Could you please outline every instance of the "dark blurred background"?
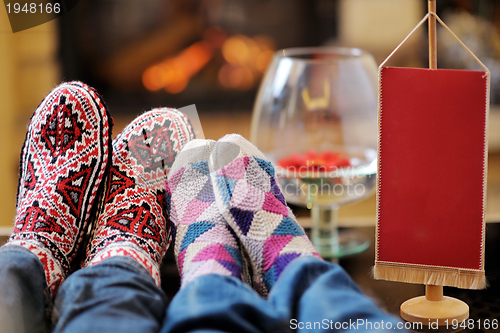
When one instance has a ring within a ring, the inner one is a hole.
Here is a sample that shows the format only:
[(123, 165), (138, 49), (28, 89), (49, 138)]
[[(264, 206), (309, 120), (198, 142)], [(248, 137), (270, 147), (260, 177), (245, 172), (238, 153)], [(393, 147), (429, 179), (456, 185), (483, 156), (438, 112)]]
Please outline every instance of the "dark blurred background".
[[(426, 1), (400, 0), (214, 0), (81, 0), (75, 9), (58, 19), (57, 26), (59, 43), (58, 58), (60, 62), (62, 80), (78, 79), (93, 85), (106, 96), (109, 104), (121, 112), (136, 112), (137, 108), (152, 105), (172, 105), (178, 107), (194, 103), (202, 110), (219, 110), (251, 109), (256, 90), (274, 51), (284, 48), (301, 46), (344, 45), (365, 48), (374, 54), (379, 62), (386, 56), (392, 47), (406, 35), (426, 11)], [(500, 0), (437, 0), (438, 12), (464, 41), (493, 72), (493, 103), (499, 99), (498, 71), (500, 14)], [(475, 68), (474, 60), (442, 29), (440, 38), (439, 64), (448, 68)], [(415, 40), (397, 61), (397, 65), (422, 65), (426, 62), (427, 50), (422, 43)], [(416, 34), (421, 40), (425, 30)]]

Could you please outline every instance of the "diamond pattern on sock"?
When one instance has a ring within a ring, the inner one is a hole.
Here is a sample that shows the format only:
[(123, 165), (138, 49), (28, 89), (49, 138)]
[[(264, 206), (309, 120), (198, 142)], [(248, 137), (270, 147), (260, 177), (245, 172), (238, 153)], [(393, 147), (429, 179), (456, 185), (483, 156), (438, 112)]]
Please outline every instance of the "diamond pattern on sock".
[(181, 151), (185, 144), (194, 138), (193, 130), (186, 116), (176, 110), (163, 108), (150, 111), (139, 116), (120, 133), (113, 141), (112, 167), (110, 173), (110, 183), (106, 190), (102, 212), (96, 224), (92, 238), (87, 249), (87, 257), (85, 265), (94, 265), (109, 257), (118, 256), (128, 256), (139, 262), (150, 272), (158, 286), (161, 286), (159, 266), (170, 242), (170, 228), (168, 222), (167, 201), (164, 185), (176, 155)]
[(38, 181), (39, 181), (34, 168), (32, 160), (31, 162), (31, 157), (29, 157), (27, 163), (26, 179), (24, 181), (24, 186), (28, 191), (32, 191), (35, 187)]
[(174, 249), (181, 278), (181, 288), (199, 276), (210, 274), (218, 274), (242, 279), (242, 258), (236, 238), (218, 211), (213, 193), (212, 182), (210, 178), (208, 164), (206, 160), (208, 158), (210, 141), (196, 140), (186, 146), (179, 156), (179, 160), (174, 163), (173, 170), (177, 170), (169, 178), (167, 185), (168, 191), (171, 195), (171, 208), (170, 219), (176, 230), (176, 236)]
[(106, 203), (112, 201), (117, 194), (122, 194), (129, 188), (135, 184), (133, 179), (127, 177), (126, 173), (119, 171), (116, 167), (112, 166), (110, 170), (110, 186), (108, 186), (105, 197)]
[[(201, 201), (195, 198), (190, 202), (188, 204), (186, 208), (186, 211), (183, 218), (181, 222), (181, 224), (189, 224), (191, 220), (192, 221), (197, 219), (211, 204), (211, 202)], [(208, 184), (208, 179), (207, 182)]]
[(92, 175), (93, 165), (87, 166), (82, 165), (81, 169), (75, 172), (71, 171), (69, 173), (69, 177), (60, 180), (56, 187), (56, 192), (60, 194), (64, 203), (70, 208), (72, 214), (76, 216), (80, 215), (80, 211), (82, 208), (82, 204), (85, 195), (84, 190), (82, 187), (83, 184), (87, 184), (89, 180)]
[(273, 235), (287, 235), (289, 234), (295, 236), (299, 236), (304, 235), (304, 232), (302, 228), (300, 228), (298, 224), (289, 217), (287, 215), (282, 221), (276, 229), (274, 230)]
[[(280, 224), (282, 220), (282, 216), (278, 214), (271, 213), (261, 210), (255, 213), (253, 222), (247, 235), (249, 239), (253, 239), (257, 240), (264, 241), (272, 235), (276, 227)], [(265, 228), (260, 227), (261, 224), (265, 224), (269, 227)]]
[(234, 220), (240, 231), (243, 235), (247, 234), (250, 228), (253, 219), (254, 213), (255, 212), (243, 210), (238, 208), (232, 208), (231, 207), (230, 212)]
[(71, 96), (60, 95), (59, 104), (54, 112), (46, 114), (46, 122), (41, 128), (41, 137), (46, 146), (46, 149), (50, 151), (54, 159), (58, 156), (65, 153), (69, 149), (75, 145), (76, 141), (81, 141), (81, 137), (84, 130), (85, 123), (79, 120), (78, 116), (79, 115), (73, 112), (73, 106), (71, 103)]
[(187, 231), (184, 236), (180, 247), (180, 251), (183, 251), (185, 249), (201, 235), (207, 231), (213, 228), (215, 225), (214, 223), (206, 222), (195, 222), (190, 224), (185, 224), (189, 226), (188, 227)]
[(244, 210), (250, 211), (254, 211), (258, 210), (263, 207), (264, 203), (266, 199), (266, 193), (258, 188), (244, 181), (236, 182), (235, 191), (240, 192), (247, 192), (248, 196), (244, 198), (243, 197), (233, 196), (231, 200), (231, 206), (235, 207), (239, 207)]
[(16, 216), (14, 230), (7, 244), (20, 245), (32, 251), (42, 262), (47, 283), (53, 297), (64, 279), (74, 267), (85, 232), (96, 216), (98, 203), (100, 199), (110, 164), (112, 120), (103, 101), (94, 89), (80, 82), (69, 82), (60, 85), (50, 92), (38, 106), (30, 120), (20, 159), (20, 174), (16, 206)]
[(65, 229), (61, 225), (57, 224), (56, 220), (47, 214), (47, 209), (41, 208), (38, 201), (34, 201), (32, 207), (28, 207), (24, 215), (20, 217), (19, 222), (15, 224), (15, 229), (22, 232), (28, 232), (26, 231), (37, 232), (50, 232), (52, 231), (58, 234), (62, 234), (65, 233)]
[(265, 271), (269, 269), (275, 262), (278, 257), (279, 257), (282, 250), (288, 243), (292, 241), (293, 237), (292, 235), (273, 235), (267, 239), (264, 244), (263, 251), (264, 255), (263, 270)]
[[(214, 165), (222, 165), (218, 160), (210, 164), (215, 196), (218, 207), (224, 218), (234, 231), (241, 242), (243, 248), (250, 258), (253, 272), (253, 288), (265, 297), (286, 266), (294, 259), (301, 256), (319, 256), (291, 211), (286, 205), (284, 197), (276, 181), (274, 168), (256, 147), (238, 135), (228, 135), (216, 143), (213, 148), (211, 159), (224, 159), (224, 150), (227, 150), (227, 144), (231, 143), (239, 147), (240, 153), (236, 158), (216, 171)], [(218, 143), (224, 144), (218, 151)]]

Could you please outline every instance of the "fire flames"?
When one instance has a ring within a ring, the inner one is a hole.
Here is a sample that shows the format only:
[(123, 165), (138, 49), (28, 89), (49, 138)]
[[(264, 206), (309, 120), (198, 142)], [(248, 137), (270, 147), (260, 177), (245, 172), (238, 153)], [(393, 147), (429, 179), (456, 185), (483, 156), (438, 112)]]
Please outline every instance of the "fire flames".
[(173, 57), (169, 57), (147, 68), (142, 75), (142, 81), (145, 88), (151, 91), (158, 91), (162, 89), (171, 94), (179, 93), (186, 88), (191, 78), (195, 75), (212, 60), (217, 52), (221, 53), (224, 61), (218, 72), (218, 80), (223, 88), (244, 91), (253, 88), (266, 70), (275, 52), (274, 41), (271, 37), (262, 35), (251, 38), (240, 34), (229, 36), (219, 28), (211, 28), (204, 32), (204, 39), (189, 46)]

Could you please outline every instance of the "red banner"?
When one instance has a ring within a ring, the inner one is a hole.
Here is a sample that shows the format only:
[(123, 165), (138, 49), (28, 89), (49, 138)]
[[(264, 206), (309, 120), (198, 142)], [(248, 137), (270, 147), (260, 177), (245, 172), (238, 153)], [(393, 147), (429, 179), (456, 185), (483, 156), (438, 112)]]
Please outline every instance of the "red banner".
[(489, 77), (484, 71), (402, 68), (382, 67), (380, 72), (379, 137), (379, 162), (377, 195), (378, 213), (375, 278), (416, 283), (454, 286), (464, 288), (483, 288), (485, 284), (484, 275), (484, 256), (487, 143), (486, 138)]

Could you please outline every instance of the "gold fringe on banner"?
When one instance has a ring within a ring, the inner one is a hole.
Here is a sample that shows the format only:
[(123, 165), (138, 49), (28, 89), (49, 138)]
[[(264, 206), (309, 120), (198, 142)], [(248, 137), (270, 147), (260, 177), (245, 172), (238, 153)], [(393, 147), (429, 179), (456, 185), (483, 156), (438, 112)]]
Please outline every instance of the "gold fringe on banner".
[(487, 287), (487, 284), (484, 271), (479, 270), (465, 269), (448, 267), (421, 265), (376, 261), (373, 270), (373, 275), (375, 279), (419, 284), (449, 286), (465, 289), (483, 289)]

